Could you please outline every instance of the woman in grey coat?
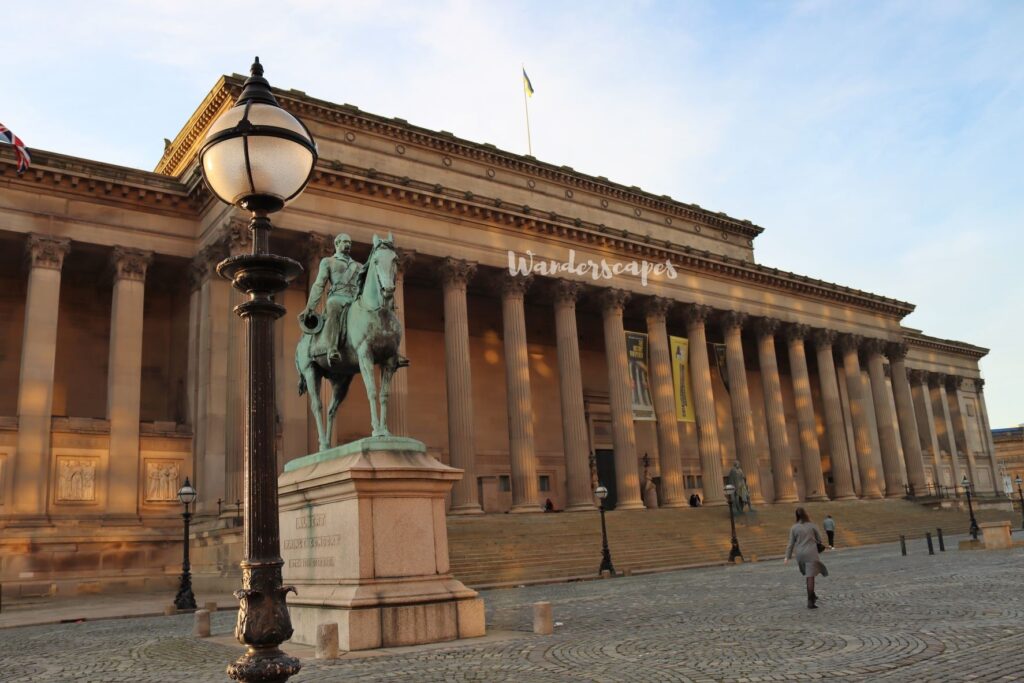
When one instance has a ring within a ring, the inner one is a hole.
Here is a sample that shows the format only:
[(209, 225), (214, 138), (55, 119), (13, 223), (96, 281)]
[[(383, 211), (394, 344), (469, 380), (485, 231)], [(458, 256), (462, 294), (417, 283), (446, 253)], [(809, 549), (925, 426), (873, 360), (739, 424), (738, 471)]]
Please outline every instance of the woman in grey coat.
[(819, 553), (819, 546), (823, 546), (817, 527), (812, 523), (804, 508), (800, 507), (795, 510), (797, 522), (791, 528), (784, 563), (788, 563), (789, 559), (795, 554), (800, 572), (806, 577), (807, 601), (807, 607), (812, 609), (816, 608), (815, 578), (817, 575), (828, 576), (828, 570), (820, 560)]

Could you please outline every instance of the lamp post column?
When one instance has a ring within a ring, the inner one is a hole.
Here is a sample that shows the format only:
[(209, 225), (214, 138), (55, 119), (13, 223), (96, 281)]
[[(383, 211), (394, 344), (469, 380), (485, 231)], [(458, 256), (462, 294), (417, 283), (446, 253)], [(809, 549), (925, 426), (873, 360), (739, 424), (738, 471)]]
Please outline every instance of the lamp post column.
[(185, 502), (185, 511), (183, 512), (184, 528), (182, 573), (180, 580), (179, 590), (174, 601), (175, 607), (180, 610), (195, 609), (197, 607), (191, 584), (189, 545), (190, 525), (191, 513), (189, 509), (189, 504)]
[(1017, 484), (1019, 499), (1021, 507), (1022, 520), (1021, 527), (1024, 531), (1024, 491), (1022, 491), (1022, 480), (1019, 474), (1016, 478), (1015, 483)]

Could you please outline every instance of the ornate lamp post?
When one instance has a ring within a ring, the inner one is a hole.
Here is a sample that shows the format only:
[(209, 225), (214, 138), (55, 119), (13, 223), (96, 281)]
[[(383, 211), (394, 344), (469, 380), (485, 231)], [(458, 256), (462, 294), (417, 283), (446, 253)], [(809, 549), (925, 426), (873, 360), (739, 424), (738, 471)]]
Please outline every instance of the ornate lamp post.
[(237, 102), (212, 125), (199, 154), (205, 182), (216, 197), (251, 213), (252, 253), (228, 258), (219, 264), (216, 271), (248, 296), (234, 311), (245, 321), (249, 375), (247, 384), (243, 458), (245, 515), (243, 532), (242, 589), (234, 593), (240, 601), (235, 637), (249, 649), (226, 669), (230, 678), (242, 681), (283, 682), (301, 669), (299, 660), (282, 652), (278, 646), (293, 634), (285, 598), (290, 587), (282, 586), (276, 460), (274, 449), (275, 422), (274, 323), (286, 310), (272, 300), (274, 294), (285, 289), (303, 269), (294, 260), (269, 253), (270, 215), (303, 192), (315, 166), (318, 154), (312, 136), (302, 123), (278, 105), (257, 58)]
[(191, 513), (188, 506), (197, 498), (197, 492), (186, 476), (185, 482), (179, 490), (177, 495), (179, 500), (184, 506), (183, 518), (184, 522), (183, 552), (182, 573), (180, 579), (179, 589), (174, 601), (175, 607), (180, 610), (195, 610), (197, 606), (193, 593), (191, 583), (189, 552), (189, 532)]
[(600, 511), (602, 534), (602, 561), (599, 569), (599, 573), (607, 570), (611, 575), (615, 574), (608, 543), (605, 518), (605, 506), (604, 502), (608, 495), (608, 489), (602, 485), (598, 485), (593, 493), (600, 501)]
[(1020, 475), (1017, 475), (1015, 479), (1016, 484), (1018, 489), (1018, 493), (1021, 506), (1022, 520), (1022, 530), (1024, 530), (1024, 491), (1022, 491), (1022, 479)]
[(733, 503), (733, 497), (736, 491), (736, 487), (731, 484), (727, 484), (724, 489), (730, 514), (731, 536), (731, 548), (728, 561), (732, 562), (738, 557), (742, 558), (742, 554), (740, 550), (736, 533)]
[(970, 527), (969, 531), (974, 541), (978, 540), (979, 528), (973, 510), (971, 494), (971, 484), (965, 474), (961, 480), (961, 485), (964, 490), (966, 497), (969, 510), (970, 520)]

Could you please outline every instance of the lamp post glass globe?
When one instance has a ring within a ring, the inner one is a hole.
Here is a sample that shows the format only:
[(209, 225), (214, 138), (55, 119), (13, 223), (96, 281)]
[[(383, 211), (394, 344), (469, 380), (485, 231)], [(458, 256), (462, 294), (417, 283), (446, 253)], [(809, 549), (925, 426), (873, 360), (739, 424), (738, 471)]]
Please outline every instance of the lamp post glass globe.
[(302, 122), (280, 107), (263, 76), (263, 69), (257, 57), (251, 69), (251, 74), (236, 104), (211, 125), (199, 155), (207, 187), (222, 201), (258, 213), (273, 213), (300, 194), (309, 180), (317, 160), (317, 150), (311, 134)]
[(197, 491), (190, 483), (188, 478), (186, 478), (184, 483), (178, 492), (177, 496), (180, 502), (187, 507), (197, 499)]
[(603, 486), (598, 486), (594, 492), (596, 497), (602, 501), (607, 498), (608, 494), (608, 489)]

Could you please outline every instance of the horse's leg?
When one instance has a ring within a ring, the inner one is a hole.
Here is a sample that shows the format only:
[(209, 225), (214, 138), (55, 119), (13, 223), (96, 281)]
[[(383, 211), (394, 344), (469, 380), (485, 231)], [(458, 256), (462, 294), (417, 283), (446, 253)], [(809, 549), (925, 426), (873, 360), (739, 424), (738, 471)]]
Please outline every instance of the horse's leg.
[(345, 375), (340, 378), (331, 380), (331, 384), (333, 392), (332, 399), (329, 406), (327, 414), (327, 419), (328, 433), (333, 433), (336, 415), (339, 407), (347, 394), (354, 375)]
[(325, 433), (323, 406), (320, 395), (321, 387), (321, 376), (314, 366), (313, 362), (309, 361), (303, 371), (310, 398), (311, 410), (314, 416), (318, 434), (319, 448), (320, 451), (327, 450), (330, 446), (330, 442), (329, 435)]
[(380, 422), (381, 428), (385, 435), (390, 436), (390, 432), (387, 421), (388, 415), (388, 407), (391, 383), (394, 374), (396, 370), (395, 365), (398, 359), (393, 359), (381, 366), (380, 407)]
[(373, 360), (370, 351), (369, 344), (364, 342), (357, 350), (357, 354), (362, 378), (367, 394), (371, 416), (372, 436), (376, 437), (383, 435), (380, 428), (377, 406), (377, 394)]

